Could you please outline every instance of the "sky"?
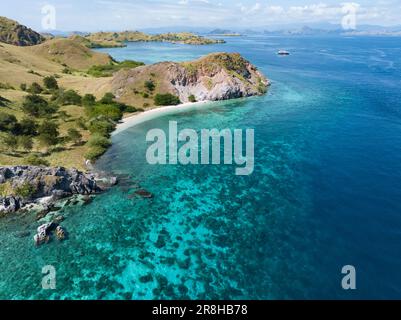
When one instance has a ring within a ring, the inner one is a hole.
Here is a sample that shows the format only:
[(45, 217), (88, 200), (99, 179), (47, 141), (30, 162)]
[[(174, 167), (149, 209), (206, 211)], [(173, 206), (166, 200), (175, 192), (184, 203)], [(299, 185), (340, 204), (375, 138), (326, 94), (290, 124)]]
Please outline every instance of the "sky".
[[(386, 26), (395, 25), (401, 25), (401, 0), (353, 0), (349, 1), (319, 0), (208, 0), (72, 0), (65, 1), (61, 0), (37, 1), (33, 0), (0, 0), (0, 16), (11, 18), (39, 31), (50, 31), (54, 29), (66, 31), (102, 31), (137, 30), (151, 28), (175, 26), (219, 28), (228, 28), (246, 29), (293, 24), (311, 24), (322, 23), (341, 24), (345, 16), (350, 14), (349, 7), (356, 8), (355, 15), (357, 25), (364, 25), (369, 24)], [(55, 8), (55, 23), (42, 23), (44, 18), (50, 6)], [(44, 7), (46, 13), (41, 13)]]

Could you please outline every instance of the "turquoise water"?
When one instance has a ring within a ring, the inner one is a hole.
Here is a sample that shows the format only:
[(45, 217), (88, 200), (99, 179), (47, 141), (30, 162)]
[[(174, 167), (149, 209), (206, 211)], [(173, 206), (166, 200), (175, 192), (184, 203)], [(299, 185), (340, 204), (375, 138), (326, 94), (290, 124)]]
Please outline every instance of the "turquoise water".
[[(131, 44), (126, 48), (104, 50), (117, 59), (136, 59), (149, 63), (165, 60), (190, 60), (213, 51), (240, 52), (268, 76), (274, 83), (266, 96), (211, 104), (198, 109), (161, 117), (131, 128), (113, 137), (113, 145), (96, 166), (122, 176), (122, 184), (94, 200), (91, 204), (63, 209), (66, 219), (63, 224), (69, 231), (69, 241), (35, 248), (30, 237), (21, 237), (21, 231), (32, 232), (38, 225), (31, 216), (13, 217), (0, 221), (0, 298), (63, 299), (310, 299), (401, 298), (401, 151), (401, 78), (401, 47), (397, 38), (248, 37), (227, 39), (228, 44), (197, 47), (157, 43)], [(167, 129), (169, 120), (178, 121), (179, 129), (226, 128), (255, 128), (255, 172), (249, 177), (234, 176), (234, 166), (149, 166), (145, 159), (147, 130), (154, 128)], [(357, 272), (357, 291), (341, 290), (341, 267), (354, 264)], [(41, 289), (41, 267), (52, 264), (57, 270), (57, 289), (49, 292)], [(128, 196), (140, 186), (153, 193), (154, 199), (132, 198)], [(276, 51), (283, 48), (292, 52), (290, 57), (276, 57)]]

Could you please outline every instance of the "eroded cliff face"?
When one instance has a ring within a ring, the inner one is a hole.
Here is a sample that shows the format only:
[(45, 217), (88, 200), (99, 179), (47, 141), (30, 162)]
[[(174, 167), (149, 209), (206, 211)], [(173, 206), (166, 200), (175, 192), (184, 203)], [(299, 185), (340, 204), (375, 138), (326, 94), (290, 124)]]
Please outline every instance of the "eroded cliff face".
[(160, 93), (170, 93), (179, 97), (182, 102), (189, 102), (191, 95), (198, 101), (211, 101), (224, 100), (265, 94), (270, 82), (257, 68), (238, 54), (220, 53), (214, 53), (195, 61), (182, 63), (164, 62), (156, 64), (118, 72), (114, 77), (112, 81), (112, 88), (117, 97), (123, 101), (130, 102), (130, 97), (139, 92), (143, 91), (143, 83), (147, 81), (153, 81), (155, 85), (155, 91), (151, 94)]

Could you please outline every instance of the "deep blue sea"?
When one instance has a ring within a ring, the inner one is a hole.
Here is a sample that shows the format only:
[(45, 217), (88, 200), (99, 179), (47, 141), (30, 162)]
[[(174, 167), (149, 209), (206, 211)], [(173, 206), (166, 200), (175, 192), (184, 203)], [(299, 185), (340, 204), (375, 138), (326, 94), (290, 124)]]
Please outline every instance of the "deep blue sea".
[[(191, 60), (214, 51), (239, 52), (259, 68), (273, 82), (267, 96), (214, 103), (196, 109), (163, 116), (131, 128), (113, 137), (113, 146), (97, 163), (98, 168), (123, 176), (121, 185), (98, 197), (91, 204), (62, 209), (66, 219), (63, 224), (69, 231), (69, 241), (35, 248), (31, 239), (38, 224), (32, 217), (11, 217), (0, 221), (0, 298), (59, 299), (366, 299), (401, 298), (401, 43), (399, 38), (361, 37), (255, 37), (228, 38), (226, 44), (210, 46), (194, 46), (159, 43), (131, 43), (125, 48), (99, 50), (110, 53), (116, 60), (133, 59), (147, 63)], [(179, 129), (255, 129), (255, 172), (249, 176), (235, 176), (233, 166), (186, 166), (182, 165), (152, 166), (146, 163), (146, 133), (153, 128), (167, 129), (170, 120), (178, 121)], [(41, 290), (41, 270), (44, 265), (53, 265), (57, 272), (57, 290)], [(344, 291), (341, 286), (341, 268), (352, 264), (356, 269), (356, 290)], [(139, 186), (153, 193), (154, 199), (131, 198), (127, 196)], [(280, 49), (290, 50), (291, 56), (281, 58), (275, 54)], [(22, 231), (31, 231), (30, 237), (20, 237)]]

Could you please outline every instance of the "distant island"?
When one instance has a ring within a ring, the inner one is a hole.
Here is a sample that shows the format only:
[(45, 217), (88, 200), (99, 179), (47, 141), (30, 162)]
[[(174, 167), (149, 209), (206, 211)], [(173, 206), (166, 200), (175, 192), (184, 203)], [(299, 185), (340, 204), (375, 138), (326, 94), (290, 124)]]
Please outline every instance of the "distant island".
[(232, 37), (243, 36), (240, 33), (231, 31), (229, 30), (219, 29), (215, 29), (210, 32), (209, 35), (215, 36), (219, 36)]
[(90, 43), (91, 48), (120, 47), (126, 46), (125, 42), (166, 42), (193, 45), (208, 45), (225, 43), (225, 40), (215, 39), (211, 39), (186, 32), (176, 33), (168, 33), (152, 35), (137, 31), (125, 31), (123, 32), (99, 32), (90, 34), (85, 37)]

